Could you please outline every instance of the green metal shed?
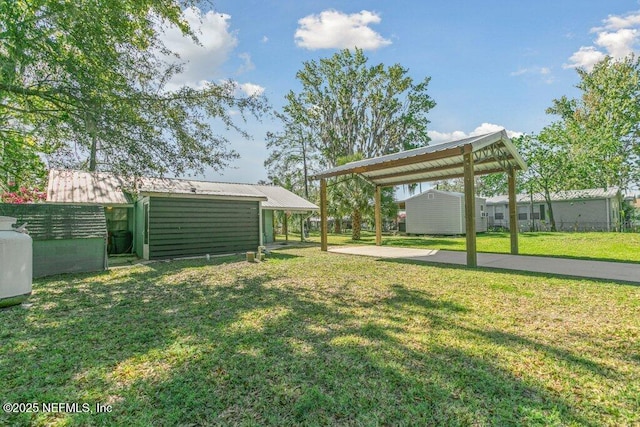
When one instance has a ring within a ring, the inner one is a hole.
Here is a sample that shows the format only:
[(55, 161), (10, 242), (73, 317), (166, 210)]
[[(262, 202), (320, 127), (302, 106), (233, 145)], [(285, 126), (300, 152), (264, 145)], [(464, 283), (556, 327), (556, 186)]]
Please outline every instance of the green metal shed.
[(100, 203), (107, 211), (107, 225), (110, 235), (115, 236), (116, 232), (129, 231), (133, 236), (132, 252), (145, 259), (153, 259), (239, 252), (256, 249), (260, 245), (274, 241), (273, 214), (276, 210), (297, 213), (315, 211), (320, 208), (280, 186), (214, 182), (186, 179), (147, 177), (123, 177), (103, 172), (89, 172), (69, 170), (50, 170), (46, 202), (95, 205)]
[(257, 249), (261, 244), (260, 203), (266, 197), (212, 196), (174, 196), (144, 194), (136, 203), (136, 254), (143, 259), (154, 259), (243, 252)]

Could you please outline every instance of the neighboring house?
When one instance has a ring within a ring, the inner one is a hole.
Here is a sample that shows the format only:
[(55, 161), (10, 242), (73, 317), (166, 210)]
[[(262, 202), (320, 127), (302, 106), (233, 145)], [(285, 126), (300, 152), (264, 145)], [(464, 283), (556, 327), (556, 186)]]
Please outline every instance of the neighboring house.
[(240, 252), (255, 249), (260, 245), (274, 241), (273, 217), (276, 210), (301, 213), (319, 210), (317, 206), (281, 187), (275, 186), (210, 182), (184, 179), (143, 177), (132, 180), (106, 173), (65, 170), (50, 170), (46, 203), (85, 205), (100, 205), (104, 207), (112, 252), (133, 252), (145, 259), (164, 258)]
[[(617, 188), (608, 189), (594, 189), (565, 191), (551, 194), (553, 213), (556, 225), (557, 231), (614, 231), (620, 226), (620, 211), (619, 192)], [(516, 196), (517, 206), (518, 226), (520, 231), (540, 230), (545, 231), (551, 228), (548, 208), (543, 196), (539, 194), (520, 194)], [(489, 227), (502, 228), (509, 228), (508, 196), (502, 195), (493, 197), (487, 199), (488, 221)]]
[[(413, 234), (446, 235), (465, 234), (465, 197), (463, 193), (441, 191), (434, 189), (430, 189), (404, 201), (406, 216), (406, 233)], [(487, 224), (485, 199), (476, 197), (475, 202), (476, 232), (482, 232), (487, 231)]]

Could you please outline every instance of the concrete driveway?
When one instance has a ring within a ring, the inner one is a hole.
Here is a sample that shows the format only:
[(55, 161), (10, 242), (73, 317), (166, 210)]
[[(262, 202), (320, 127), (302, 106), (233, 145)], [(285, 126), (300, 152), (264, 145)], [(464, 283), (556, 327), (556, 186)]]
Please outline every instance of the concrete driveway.
[[(481, 267), (551, 274), (629, 282), (640, 283), (640, 264), (556, 258), (549, 257), (484, 253), (478, 253), (478, 266)], [(466, 266), (466, 252), (455, 251), (389, 247), (385, 246), (352, 246), (348, 247), (329, 247), (328, 252), (386, 258), (403, 259), (426, 262), (461, 265)]]

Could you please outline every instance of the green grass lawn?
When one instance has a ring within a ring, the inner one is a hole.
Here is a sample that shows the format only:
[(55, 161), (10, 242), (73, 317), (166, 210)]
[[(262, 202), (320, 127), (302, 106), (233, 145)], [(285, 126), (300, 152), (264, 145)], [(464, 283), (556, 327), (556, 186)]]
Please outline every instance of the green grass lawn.
[[(577, 233), (560, 232), (556, 233), (546, 232), (519, 233), (519, 252), (523, 255), (530, 255), (631, 262), (640, 263), (640, 233), (607, 233), (603, 232)], [(462, 251), (466, 249), (465, 236), (452, 237), (446, 236), (398, 236), (383, 236), (383, 245), (405, 247)], [(501, 253), (510, 253), (510, 233), (496, 232), (477, 234), (477, 248), (478, 252)], [(375, 234), (371, 232), (363, 232), (361, 241), (353, 241), (350, 234), (328, 234), (329, 245), (375, 244)], [(318, 233), (312, 233), (308, 240), (320, 243), (320, 238)], [(299, 240), (299, 235), (291, 237), (291, 241)]]
[(0, 310), (0, 402), (70, 402), (113, 405), (111, 414), (38, 413), (10, 415), (0, 411), (0, 425), (124, 425), (128, 426), (219, 425), (465, 425), (638, 425), (640, 421), (640, 287), (624, 284), (438, 266), (325, 253), (315, 248), (275, 251), (265, 263), (249, 264), (236, 257), (153, 263), (93, 274), (64, 275), (36, 281), (28, 305)]

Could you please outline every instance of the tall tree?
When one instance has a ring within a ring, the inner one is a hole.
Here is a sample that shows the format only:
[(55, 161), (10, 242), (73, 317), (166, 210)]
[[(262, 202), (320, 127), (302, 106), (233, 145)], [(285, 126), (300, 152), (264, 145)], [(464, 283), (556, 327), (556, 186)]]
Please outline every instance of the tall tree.
[[(317, 168), (335, 167), (341, 157), (358, 155), (369, 158), (426, 145), (429, 141), (426, 114), (436, 105), (427, 93), (429, 77), (416, 84), (408, 74), (408, 70), (397, 64), (387, 67), (382, 64), (370, 66), (367, 58), (361, 49), (350, 50), (345, 49), (328, 58), (303, 63), (303, 67), (296, 75), (302, 86), (300, 93), (289, 92), (286, 96), (287, 103), (282, 113), (288, 122), (295, 123), (297, 127), (284, 126), (284, 131), (276, 138), (283, 143), (271, 145), (270, 149), (275, 150), (297, 139), (301, 128), (304, 134), (313, 135), (313, 147), (318, 155)], [(358, 192), (358, 197), (364, 198), (353, 203), (363, 206), (367, 203), (365, 193)], [(353, 220), (354, 227), (358, 226), (359, 221)]]
[(81, 0), (72, 2), (61, 0), (13, 0), (0, 2), (0, 139), (9, 134), (19, 135), (25, 147), (30, 140), (43, 141), (55, 148), (51, 162), (91, 170), (104, 169), (126, 174), (201, 171), (205, 167), (222, 168), (238, 155), (228, 148), (227, 139), (214, 131), (214, 126), (234, 129), (247, 136), (232, 119), (230, 109), (246, 113), (260, 113), (266, 106), (260, 97), (238, 97), (235, 83), (207, 84), (201, 89), (183, 87), (177, 90), (168, 90), (167, 83), (181, 68), (178, 55), (165, 47), (159, 36), (168, 25), (176, 26), (186, 35), (197, 41), (197, 37), (183, 17), (182, 10), (196, 4), (191, 0)]
[(554, 215), (551, 194), (560, 191), (584, 187), (584, 183), (581, 184), (576, 171), (576, 165), (568, 147), (570, 142), (565, 129), (560, 123), (555, 123), (546, 127), (537, 135), (524, 135), (518, 138), (517, 144), (528, 165), (527, 171), (520, 175), (520, 188), (524, 188), (531, 195), (538, 193), (544, 197), (547, 209), (551, 231), (557, 231)]
[(268, 171), (269, 180), (278, 185), (284, 185), (288, 189), (309, 199), (312, 192), (310, 188), (310, 176), (312, 172), (317, 170), (318, 158), (317, 143), (313, 134), (309, 132), (309, 129), (298, 122), (292, 121), (290, 117), (279, 113), (275, 113), (276, 117), (282, 122), (284, 129), (280, 132), (267, 132), (267, 148), (270, 153), (264, 164)]
[(571, 152), (580, 168), (582, 180), (596, 186), (606, 187), (615, 186), (623, 190), (628, 190), (631, 184), (640, 180), (640, 59), (632, 55), (620, 60), (615, 60), (608, 57), (596, 64), (591, 71), (581, 69), (577, 70), (581, 80), (577, 87), (582, 92), (580, 98), (572, 99), (565, 97), (554, 100), (553, 105), (547, 112), (560, 116), (567, 131), (571, 138)]

